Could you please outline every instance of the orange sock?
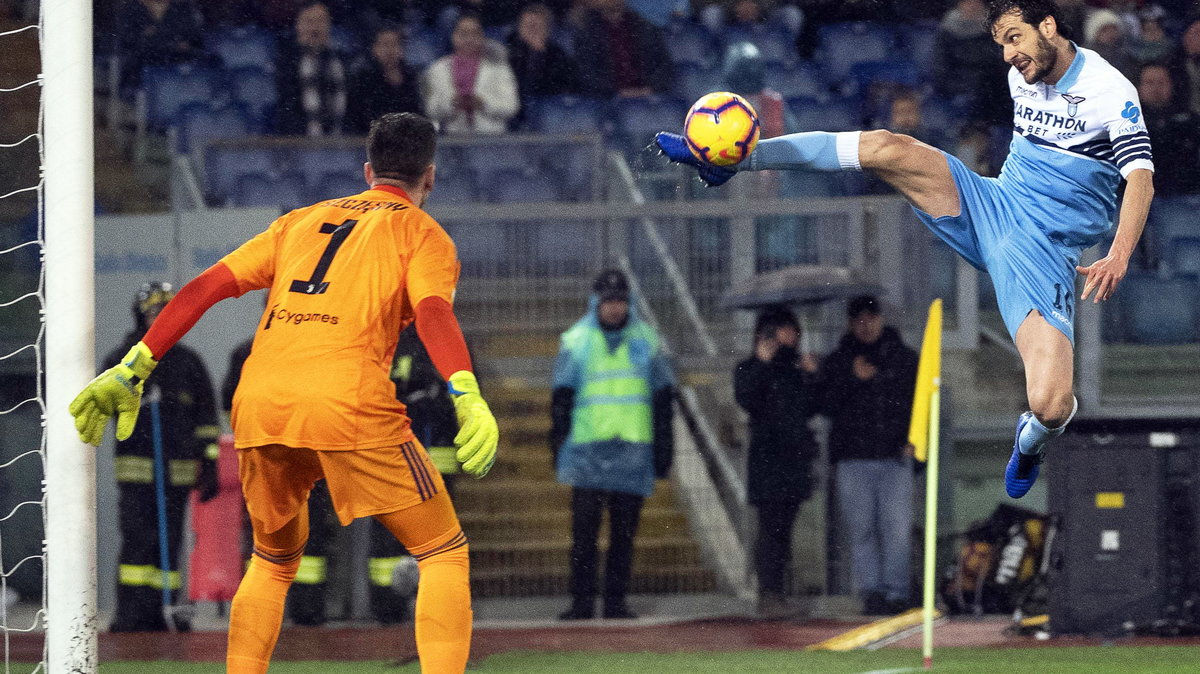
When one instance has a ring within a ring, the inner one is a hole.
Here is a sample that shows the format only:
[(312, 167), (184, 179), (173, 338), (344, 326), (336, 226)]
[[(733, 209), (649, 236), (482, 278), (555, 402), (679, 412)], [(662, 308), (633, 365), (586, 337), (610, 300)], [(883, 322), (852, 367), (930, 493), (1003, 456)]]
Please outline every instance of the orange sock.
[(262, 674), (266, 672), (280, 631), (287, 592), (298, 570), (303, 550), (303, 546), (289, 554), (275, 556), (255, 548), (248, 569), (239, 586), (232, 603), (228, 637), (227, 674)]
[(422, 674), (463, 674), (469, 657), (472, 626), (468, 549), (467, 540), (458, 521), (451, 498), (443, 491), (415, 507), (375, 516), (408, 550), (418, 562), (420, 574), (416, 606), (415, 633)]
[(424, 546), (410, 551), (417, 560), (420, 573), (415, 614), (415, 636), (422, 674), (462, 674), (466, 666), (470, 649), (472, 626), (468, 548), (466, 538), (460, 528), (456, 529)]

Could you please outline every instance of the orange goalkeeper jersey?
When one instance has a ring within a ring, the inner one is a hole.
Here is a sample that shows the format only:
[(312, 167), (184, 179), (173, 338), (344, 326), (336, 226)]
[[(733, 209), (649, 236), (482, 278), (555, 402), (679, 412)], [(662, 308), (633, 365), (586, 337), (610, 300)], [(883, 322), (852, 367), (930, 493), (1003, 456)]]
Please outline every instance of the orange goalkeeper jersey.
[(454, 244), (438, 223), (411, 202), (401, 189), (383, 186), (349, 197), (330, 200), (286, 214), (222, 260), (235, 277), (241, 292), (270, 287), (267, 307), (260, 322), (233, 401), (232, 420), (237, 448), (278, 444), (322, 450), (354, 450), (400, 445), (414, 438), (403, 405), (397, 401), (389, 372), (399, 332), (414, 319), (414, 307), (426, 297), (440, 297), (452, 303), (459, 270)]

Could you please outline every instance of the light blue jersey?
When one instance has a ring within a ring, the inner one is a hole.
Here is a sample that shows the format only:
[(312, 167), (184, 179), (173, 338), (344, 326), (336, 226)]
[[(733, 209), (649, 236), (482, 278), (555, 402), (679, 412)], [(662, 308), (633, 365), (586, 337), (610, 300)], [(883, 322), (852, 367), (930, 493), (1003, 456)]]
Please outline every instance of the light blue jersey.
[(1101, 241), (1113, 224), (1117, 189), (1122, 178), (1138, 168), (1153, 170), (1151, 148), (1134, 86), (1096, 52), (1076, 46), (1076, 56), (1056, 86), (1042, 82), (1028, 85), (1014, 67), (1008, 75), (1014, 104), (1014, 134), (1008, 157), (998, 178), (980, 177), (951, 155), (945, 155), (960, 197), (960, 214), (935, 218), (914, 208), (923, 222), (966, 260), (992, 276), (1002, 317), (1012, 337), (1031, 310), (1036, 310), (1072, 341), (1076, 267), (1083, 250)]

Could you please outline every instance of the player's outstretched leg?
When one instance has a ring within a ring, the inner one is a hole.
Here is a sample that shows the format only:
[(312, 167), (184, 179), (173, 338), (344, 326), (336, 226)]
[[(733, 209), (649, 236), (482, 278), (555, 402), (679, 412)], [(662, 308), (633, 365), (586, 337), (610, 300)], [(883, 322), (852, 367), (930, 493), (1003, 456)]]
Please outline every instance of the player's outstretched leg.
[(467, 539), (459, 524), (450, 498), (442, 489), (436, 496), (415, 506), (376, 517), (408, 550), (418, 562), (419, 576), (415, 614), (415, 627), (417, 647), (423, 674), (463, 674), (469, 656), (472, 627), (472, 620)]
[(1027, 394), (1031, 409), (1021, 415), (1017, 422), (1013, 449), (1005, 471), (1005, 484), (1008, 495), (1013, 498), (1022, 498), (1035, 483), (1048, 441), (1062, 434), (1077, 409), (1077, 401), (1072, 393), (1073, 370), (1073, 352), (1070, 342), (1064, 334), (1049, 324), (1038, 311), (1030, 313), (1017, 331), (1016, 342), (1026, 368)]
[(232, 602), (228, 637), (227, 674), (261, 674), (267, 672), (273, 650), (279, 634), (287, 592), (299, 568), (308, 535), (307, 505), (301, 513), (279, 531), (266, 535), (255, 533), (254, 554)]

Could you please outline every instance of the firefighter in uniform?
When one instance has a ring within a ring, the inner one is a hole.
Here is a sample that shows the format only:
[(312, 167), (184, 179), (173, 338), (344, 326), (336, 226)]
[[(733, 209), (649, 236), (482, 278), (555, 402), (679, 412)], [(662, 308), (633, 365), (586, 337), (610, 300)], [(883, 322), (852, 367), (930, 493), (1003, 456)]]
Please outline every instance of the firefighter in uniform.
[[(210, 376), (197, 353), (179, 344), (161, 360), (141, 402), (145, 406), (158, 399), (166, 498), (167, 582), (173, 598), (182, 585), (178, 566), (188, 492), (197, 488), (202, 503), (214, 497), (218, 488), (216, 466), (219, 430), (216, 406)], [(122, 538), (118, 572), (117, 608), (111, 631), (167, 631), (162, 593), (164, 581), (161, 567), (155, 477), (152, 413), (145, 409), (142, 414), (148, 423), (139, 424), (127, 440), (116, 443), (115, 472), (119, 495), (119, 524)], [(104, 361), (106, 368), (117, 364), (133, 344), (142, 336), (174, 293), (169, 283), (144, 283), (132, 306), (135, 328)], [(184, 632), (191, 627), (184, 619), (176, 618), (174, 627)]]

